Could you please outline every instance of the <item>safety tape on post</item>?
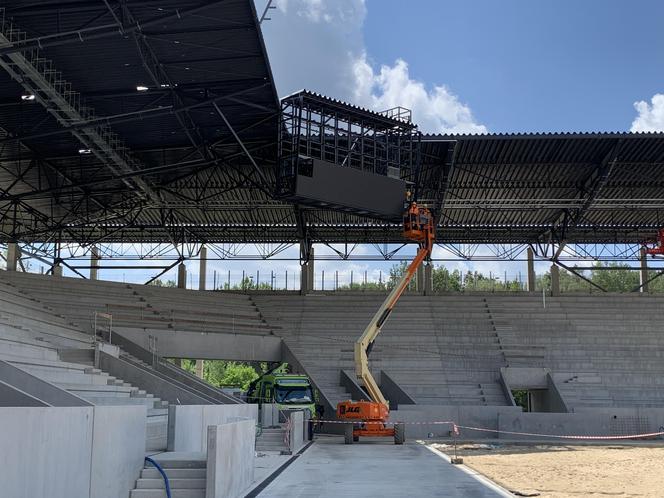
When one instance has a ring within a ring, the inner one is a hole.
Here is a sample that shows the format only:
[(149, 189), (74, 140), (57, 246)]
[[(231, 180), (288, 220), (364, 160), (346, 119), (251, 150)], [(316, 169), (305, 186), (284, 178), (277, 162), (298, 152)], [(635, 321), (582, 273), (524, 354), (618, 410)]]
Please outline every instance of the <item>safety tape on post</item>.
[[(664, 436), (664, 431), (637, 434), (621, 435), (558, 435), (550, 434), (512, 431), (460, 425), (452, 421), (428, 421), (424, 422), (384, 422), (383, 425), (394, 425), (398, 423), (406, 425), (427, 425), (431, 426), (440, 425), (449, 425), (454, 435), (459, 436), (460, 432), (459, 429), (464, 429), (474, 431), (521, 436), (548, 438), (567, 440), (608, 440), (621, 440), (640, 439), (660, 437)], [(310, 423), (341, 424), (362, 425), (368, 423), (364, 421), (350, 421), (328, 420), (310, 419)]]

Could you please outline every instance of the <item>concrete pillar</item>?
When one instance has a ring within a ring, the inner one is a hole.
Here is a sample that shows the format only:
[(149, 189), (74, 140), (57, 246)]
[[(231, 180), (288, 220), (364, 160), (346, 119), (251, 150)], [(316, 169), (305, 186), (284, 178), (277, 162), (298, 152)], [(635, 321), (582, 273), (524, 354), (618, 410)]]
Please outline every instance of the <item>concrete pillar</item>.
[(54, 267), (53, 265), (52, 272), (53, 276), (62, 277), (63, 273), (63, 269), (61, 265), (58, 262)]
[(527, 290), (530, 292), (534, 292), (536, 289), (536, 278), (534, 266), (534, 254), (532, 248), (529, 247), (527, 250)]
[(424, 282), (425, 278), (424, 271), (424, 264), (421, 264), (417, 269), (415, 278), (416, 284), (416, 291), (422, 293), (424, 293), (425, 284)]
[(187, 275), (186, 266), (184, 263), (180, 263), (180, 265), (178, 265), (178, 270), (177, 287), (182, 289), (186, 289), (186, 283)]
[(309, 253), (309, 261), (305, 263), (301, 264), (301, 294), (306, 294), (314, 289), (314, 250), (311, 246)]
[(647, 263), (647, 255), (645, 251), (645, 248), (641, 248), (640, 253), (640, 292), (645, 293), (649, 292), (648, 276)]
[(98, 270), (99, 262), (100, 258), (98, 250), (96, 246), (91, 247), (90, 266), (90, 277), (89, 275), (90, 280), (98, 280)]
[(182, 360), (179, 358), (174, 358), (173, 361), (174, 364), (179, 367), (182, 368)]
[(424, 268), (424, 295), (431, 295), (433, 292), (433, 282), (432, 278), (433, 264), (432, 262), (428, 262)]
[(559, 269), (557, 265), (553, 264), (550, 269), (551, 283), (551, 296), (560, 296), (560, 286)]
[(206, 283), (207, 261), (207, 249), (204, 245), (201, 249), (200, 254), (199, 280), (199, 290), (206, 290)]
[(204, 360), (196, 360), (196, 376), (200, 378), (201, 379), (203, 379), (204, 365)]
[(20, 249), (16, 243), (10, 242), (7, 246), (7, 271), (16, 271), (18, 266), (18, 262), (20, 255)]

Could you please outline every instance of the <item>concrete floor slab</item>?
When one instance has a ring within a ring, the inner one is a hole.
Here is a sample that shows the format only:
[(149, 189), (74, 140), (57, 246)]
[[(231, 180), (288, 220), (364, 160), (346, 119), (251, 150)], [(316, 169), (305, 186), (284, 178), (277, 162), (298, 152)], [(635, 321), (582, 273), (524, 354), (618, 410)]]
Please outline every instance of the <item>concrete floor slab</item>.
[(323, 497), (365, 498), (370, 496), (391, 497), (413, 496), (428, 497), (494, 498), (508, 495), (492, 489), (430, 451), (424, 446), (414, 442), (398, 446), (386, 440), (364, 440), (352, 445), (345, 445), (341, 437), (321, 437), (266, 488), (259, 496), (272, 498)]

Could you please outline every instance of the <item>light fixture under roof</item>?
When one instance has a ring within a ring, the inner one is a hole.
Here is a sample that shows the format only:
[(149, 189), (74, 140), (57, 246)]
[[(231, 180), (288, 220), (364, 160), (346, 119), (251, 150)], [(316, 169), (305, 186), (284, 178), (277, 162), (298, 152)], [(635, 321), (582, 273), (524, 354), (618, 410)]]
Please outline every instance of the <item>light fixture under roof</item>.
[(21, 100), (24, 101), (34, 101), (36, 97), (35, 96), (34, 94), (25, 94), (21, 95)]
[(91, 154), (91, 150), (89, 149), (79, 149), (78, 152), (81, 155), (86, 155)]
[(139, 84), (136, 88), (137, 91), (141, 92), (149, 90), (150, 89), (146, 86), (140, 85)]

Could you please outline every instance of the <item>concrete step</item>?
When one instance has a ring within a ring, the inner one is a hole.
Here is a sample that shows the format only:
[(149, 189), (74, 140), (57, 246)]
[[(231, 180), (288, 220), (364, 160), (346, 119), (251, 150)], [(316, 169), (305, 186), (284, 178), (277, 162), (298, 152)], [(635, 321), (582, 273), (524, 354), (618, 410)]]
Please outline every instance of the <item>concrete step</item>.
[[(186, 468), (182, 469), (176, 468), (172, 468), (167, 470), (168, 479), (204, 479), (206, 476), (206, 468)], [(144, 468), (141, 472), (140, 477), (146, 479), (161, 479), (161, 475), (157, 469), (153, 467), (149, 468)]]
[[(201, 478), (176, 478), (169, 476), (169, 472), (165, 472), (169, 478), (169, 484), (171, 489), (201, 489), (205, 490), (206, 486), (206, 481), (205, 477)], [(165, 489), (165, 484), (163, 478), (159, 477), (160, 478), (139, 478), (136, 483), (136, 489)]]
[[(135, 489), (130, 492), (130, 498), (168, 498), (165, 489)], [(206, 489), (173, 489), (171, 492), (171, 498), (205, 498)]]

